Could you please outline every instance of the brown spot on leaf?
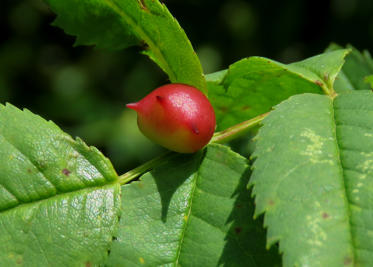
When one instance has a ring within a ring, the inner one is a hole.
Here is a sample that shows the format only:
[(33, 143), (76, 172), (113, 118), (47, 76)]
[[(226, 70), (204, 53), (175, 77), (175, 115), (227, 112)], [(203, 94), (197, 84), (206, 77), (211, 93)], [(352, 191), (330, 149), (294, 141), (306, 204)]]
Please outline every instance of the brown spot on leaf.
[(65, 176), (69, 176), (71, 172), (71, 171), (65, 168), (62, 170), (62, 172)]
[(275, 202), (273, 200), (269, 200), (268, 203), (270, 206), (274, 206)]
[(92, 267), (91, 262), (86, 262), (85, 265), (87, 267), (91, 267), (91, 265)]
[(350, 265), (352, 262), (352, 258), (348, 256), (347, 255), (344, 259), (344, 265)]
[(27, 169), (27, 171), (28, 173), (32, 173), (32, 170), (31, 169)]
[(142, 39), (139, 45), (142, 50), (148, 50), (149, 47), (148, 44), (144, 41)]
[(236, 234), (240, 234), (242, 230), (242, 228), (241, 227), (237, 227), (233, 230), (235, 230)]
[(315, 84), (321, 87), (323, 84), (321, 81), (317, 80), (316, 79)]
[(242, 206), (243, 205), (239, 204), (235, 206), (238, 208), (241, 208)]
[(324, 212), (322, 214), (322, 218), (326, 219), (330, 217), (330, 215), (328, 213)]
[(222, 107), (218, 107), (219, 110), (225, 113), (226, 112), (228, 111), (228, 107), (224, 106), (220, 106)]
[(40, 169), (46, 169), (46, 163), (43, 161), (39, 161), (38, 164)]
[(16, 261), (16, 264), (20, 265), (23, 264), (23, 259), (22, 258), (18, 258)]
[(246, 111), (244, 110), (249, 110), (250, 108), (250, 107), (246, 105), (242, 107), (241, 110)]
[(144, 10), (145, 11), (149, 11), (146, 5), (144, 0), (138, 0), (139, 4), (140, 4), (140, 8)]

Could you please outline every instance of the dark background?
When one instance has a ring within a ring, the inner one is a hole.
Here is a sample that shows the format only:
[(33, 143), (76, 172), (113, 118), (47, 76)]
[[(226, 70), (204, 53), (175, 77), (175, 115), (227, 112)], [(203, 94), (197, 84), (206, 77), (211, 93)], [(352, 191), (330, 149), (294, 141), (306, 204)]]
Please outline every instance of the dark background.
[[(112, 160), (119, 174), (159, 154), (161, 149), (144, 138), (137, 129), (135, 112), (124, 109), (124, 103), (136, 101), (158, 86), (167, 82), (167, 78), (154, 63), (138, 53), (139, 49), (135, 48), (114, 52), (97, 50), (91, 47), (72, 47), (75, 38), (65, 35), (61, 29), (51, 26), (54, 16), (41, 0), (0, 0), (0, 103), (10, 102), (20, 108), (27, 108), (47, 119), (52, 120), (72, 136), (81, 136), (88, 144), (97, 146)], [(242, 58), (254, 55), (268, 57), (286, 63), (303, 59), (322, 52), (332, 41), (344, 45), (349, 43), (360, 49), (367, 49), (373, 52), (373, 0), (282, 0), (254, 0), (250, 1), (238, 0), (213, 1), (209, 0), (168, 0), (164, 1), (186, 32), (200, 57), (206, 74), (226, 68), (232, 63)]]

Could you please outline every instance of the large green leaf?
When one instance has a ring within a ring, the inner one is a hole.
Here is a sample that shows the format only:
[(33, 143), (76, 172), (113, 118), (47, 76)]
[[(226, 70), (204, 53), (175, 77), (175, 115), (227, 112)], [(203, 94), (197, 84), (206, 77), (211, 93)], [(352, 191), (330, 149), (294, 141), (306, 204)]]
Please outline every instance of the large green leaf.
[(86, 264), (97, 264), (103, 261), (107, 256), (118, 219), (120, 203), (120, 188), (117, 182), (117, 176), (110, 162), (95, 148), (86, 146), (81, 140), (74, 141), (69, 135), (63, 133), (53, 122), (48, 122), (26, 110), (22, 111), (10, 105), (5, 106), (0, 105), (0, 255), (0, 266), (7, 266), (23, 265), (30, 266), (80, 266)]
[[(342, 69), (338, 75), (334, 85), (335, 90), (338, 92), (345, 90), (369, 90), (373, 88), (367, 79), (371, 75), (373, 75), (373, 61), (368, 51), (361, 53), (353, 47), (349, 45), (348, 47), (352, 52), (346, 57), (346, 61)], [(339, 46), (334, 44), (327, 49), (327, 51), (332, 51), (337, 50), (343, 48)]]
[(163, 69), (168, 75), (171, 81), (193, 85), (205, 92), (206, 86), (199, 60), (192, 47), (186, 35), (178, 23), (172, 16), (165, 5), (156, 0), (82, 0), (78, 1), (72, 0), (45, 0), (50, 6), (53, 11), (58, 15), (53, 25), (61, 27), (69, 34), (77, 36), (76, 45), (95, 45), (100, 48), (115, 49), (120, 49), (135, 45), (146, 45), (145, 53)]
[(287, 65), (282, 64), (265, 58), (255, 57), (248, 58), (237, 62), (230, 66), (228, 72), (222, 72), (207, 76), (208, 83), (209, 97), (215, 109), (217, 120), (218, 130), (222, 130), (238, 123), (249, 119), (269, 111), (275, 105), (293, 95), (307, 92), (316, 93), (330, 92), (335, 79), (344, 62), (344, 57), (348, 54), (349, 50), (339, 50), (322, 54), (302, 61)]
[(129, 185), (122, 186), (122, 208), (125, 215), (121, 217), (118, 235), (113, 244), (107, 266), (215, 266), (219, 265), (234, 266), (272, 266), (278, 261), (279, 257), (273, 250), (269, 252), (265, 250), (264, 232), (259, 221), (254, 222), (252, 218), (253, 212), (253, 206), (246, 187), (248, 180), (248, 166), (246, 160), (226, 147), (219, 145), (210, 145), (205, 153), (201, 152), (194, 155), (176, 155), (169, 162), (142, 176), (140, 180)]
[(251, 180), (256, 198), (256, 215), (265, 213), (264, 223), (268, 228), (268, 245), (279, 241), (283, 259), (284, 266), (373, 266), (373, 233), (373, 215), (372, 211), (373, 197), (373, 93), (369, 91), (346, 91), (334, 98), (326, 96), (307, 94), (295, 96), (277, 106), (264, 121), (264, 125), (257, 136), (254, 169)]

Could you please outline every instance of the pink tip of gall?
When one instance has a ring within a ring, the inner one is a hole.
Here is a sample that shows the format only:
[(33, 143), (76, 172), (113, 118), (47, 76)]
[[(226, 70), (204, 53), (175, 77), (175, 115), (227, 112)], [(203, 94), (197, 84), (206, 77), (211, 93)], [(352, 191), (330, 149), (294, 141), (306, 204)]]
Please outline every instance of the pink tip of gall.
[(127, 106), (126, 107), (134, 110), (137, 111), (139, 107), (139, 104), (137, 103), (129, 103), (125, 105)]

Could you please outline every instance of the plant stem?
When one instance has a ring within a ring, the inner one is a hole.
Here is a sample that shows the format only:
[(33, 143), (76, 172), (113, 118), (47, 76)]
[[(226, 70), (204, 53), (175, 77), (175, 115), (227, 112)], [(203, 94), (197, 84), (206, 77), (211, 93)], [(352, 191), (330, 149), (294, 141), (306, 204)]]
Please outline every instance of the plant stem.
[[(265, 113), (256, 117), (238, 124), (219, 132), (215, 133), (210, 142), (211, 143), (226, 143), (245, 134), (250, 129), (254, 127), (260, 123), (269, 113)], [(127, 172), (120, 176), (119, 177), (119, 184), (123, 185), (135, 179), (144, 173), (152, 169), (157, 166), (161, 163), (175, 155), (176, 153), (169, 151), (143, 164), (138, 167)]]
[(247, 130), (249, 130), (260, 123), (269, 113), (269, 112), (258, 116), (251, 119), (235, 125), (222, 131), (215, 133), (210, 142), (211, 143), (226, 143), (234, 139), (243, 135), (249, 131)]
[(131, 181), (141, 175), (145, 172), (150, 170), (152, 169), (160, 163), (171, 157), (174, 153), (170, 151), (168, 151), (159, 156), (127, 172), (120, 176), (119, 177), (119, 182), (122, 186), (123, 185)]

